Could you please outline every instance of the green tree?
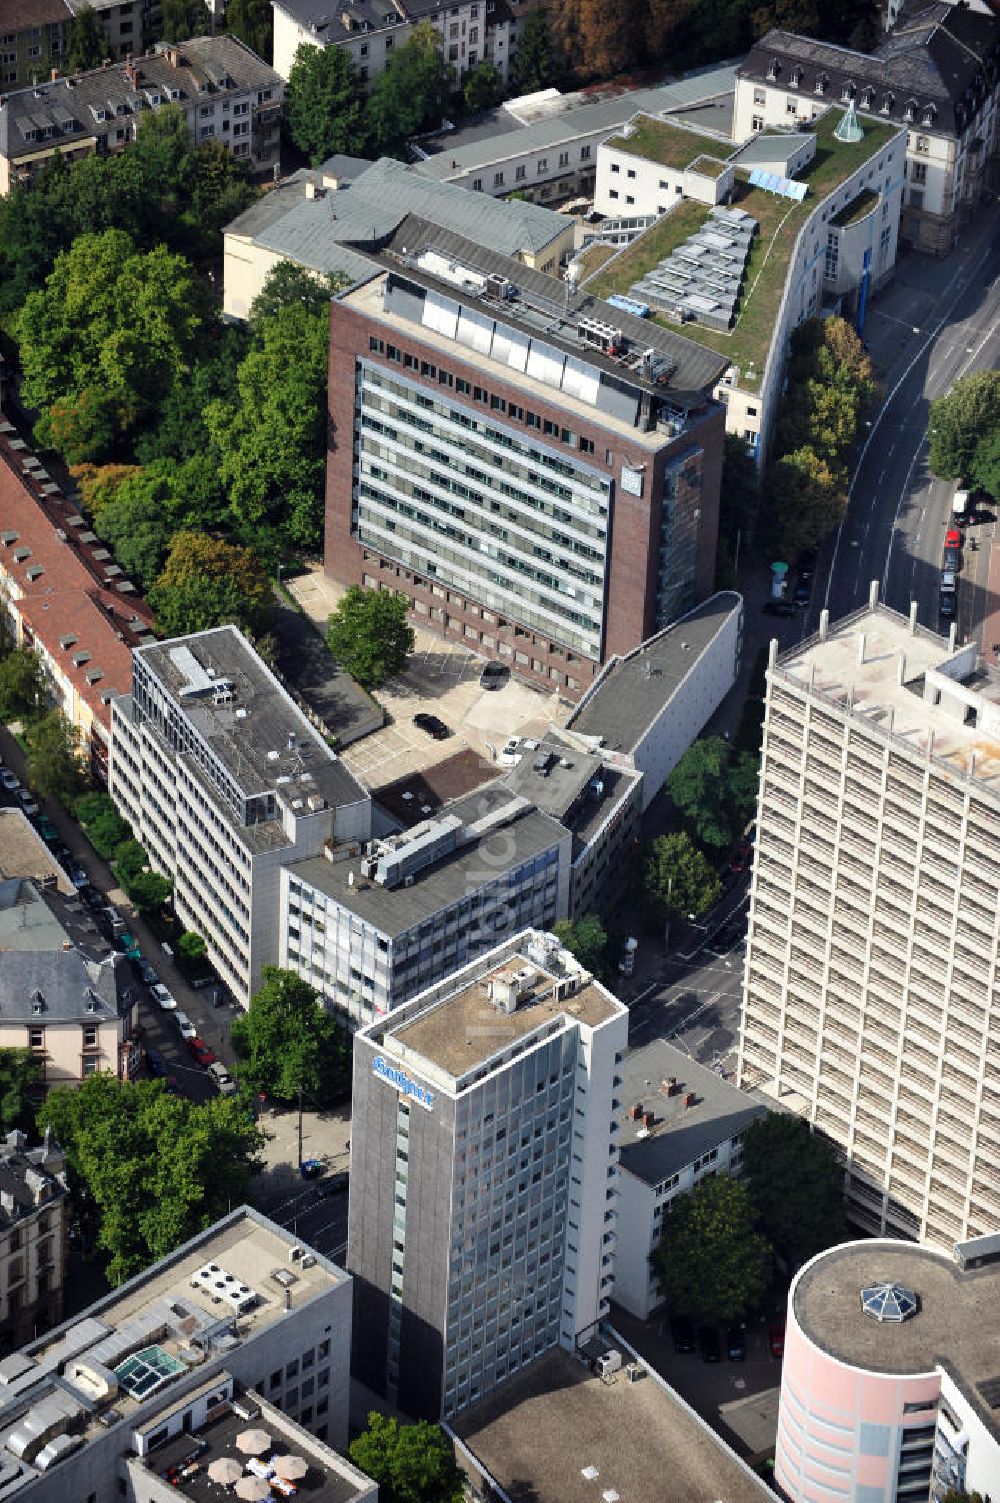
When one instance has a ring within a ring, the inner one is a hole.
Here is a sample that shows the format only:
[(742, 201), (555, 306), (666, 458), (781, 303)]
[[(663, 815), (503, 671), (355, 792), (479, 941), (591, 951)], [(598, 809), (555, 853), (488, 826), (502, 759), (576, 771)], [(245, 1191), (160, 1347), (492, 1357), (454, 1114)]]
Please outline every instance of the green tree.
[(730, 1321), (760, 1308), (768, 1283), (771, 1249), (765, 1237), (756, 1230), (754, 1208), (745, 1185), (725, 1174), (701, 1180), (692, 1190), (677, 1197), (671, 1204), (670, 1214), (663, 1218), (662, 1238), (650, 1258), (670, 1310), (705, 1318)]
[(517, 85), (525, 92), (533, 92), (547, 87), (552, 83), (555, 71), (552, 42), (549, 29), (548, 13), (542, 5), (536, 3), (528, 13), (523, 22), (516, 58)]
[(260, 292), (251, 305), (248, 322), (255, 334), (262, 335), (268, 324), (286, 307), (303, 306), (309, 313), (328, 321), (331, 296), (348, 285), (348, 278), (339, 274), (317, 275), (290, 261), (281, 261), (268, 272)]
[(284, 306), (255, 329), (253, 347), (240, 364), (237, 376), (238, 399), (209, 402), (203, 419), (219, 454), (219, 475), (229, 495), (236, 531), (262, 553), (278, 557), (285, 547), (319, 549), (323, 530), (327, 419), (326, 402), (329, 349), (329, 318), (300, 303)]
[(162, 21), (164, 38), (174, 42), (180, 42), (192, 37), (205, 35), (211, 33), (211, 19), (204, 0), (162, 0)]
[(994, 499), (1000, 499), (1000, 430), (980, 441), (968, 469), (967, 479), (971, 485), (981, 489)]
[(690, 916), (697, 918), (714, 904), (721, 894), (721, 883), (714, 868), (684, 831), (657, 837), (651, 844), (643, 868), (644, 891), (656, 906), (658, 918), (684, 919)]
[(137, 458), (146, 466), (160, 459), (208, 461), (215, 475), (218, 495), (224, 494), (218, 477), (218, 456), (202, 414), (211, 401), (238, 402), (238, 370), (250, 347), (250, 331), (244, 323), (209, 328), (210, 339), (199, 355), (188, 379), (174, 385), (161, 401), (156, 416), (156, 425), (138, 434), (134, 445)]
[(273, 10), (269, 0), (228, 0), (225, 16), (226, 31), (244, 41), (263, 61), (271, 62), (273, 53)]
[(756, 760), (743, 753), (734, 754), (722, 737), (703, 737), (692, 743), (667, 780), (667, 787), (674, 805), (684, 817), (696, 839), (713, 849), (723, 849), (738, 834), (752, 814), (756, 799), (758, 772)]
[(747, 454), (745, 443), (737, 435), (726, 433), (724, 440), (723, 468), (720, 495), (717, 564), (717, 589), (729, 584), (738, 586), (737, 570), (740, 556), (746, 557), (760, 499), (757, 467), (752, 457)]
[[(117, 849), (132, 838), (131, 826), (117, 811), (108, 798), (107, 807), (93, 813), (92, 817), (84, 818), (80, 811), (81, 800), (77, 800), (76, 807), (77, 817), (84, 825), (88, 838), (100, 856), (107, 860), (111, 860)], [(106, 797), (101, 795), (90, 795), (94, 799)]]
[(87, 386), (65, 398), (56, 399), (35, 425), (34, 437), (41, 446), (57, 450), (70, 465), (100, 458), (112, 449), (118, 436), (121, 407), (105, 393), (94, 386)]
[(844, 1169), (833, 1143), (796, 1115), (769, 1112), (752, 1122), (743, 1137), (743, 1179), (758, 1214), (760, 1227), (790, 1268), (796, 1268), (817, 1253), (843, 1240), (846, 1234), (844, 1203)]
[(148, 855), (141, 843), (132, 836), (119, 843), (114, 852), (114, 865), (116, 873), (124, 886), (146, 869), (148, 862)]
[(271, 586), (261, 562), (252, 551), (202, 533), (182, 530), (173, 536), (163, 569), (149, 592), (149, 602), (155, 614), (158, 628), (165, 636), (178, 636), (233, 622), (252, 635), (263, 628), (271, 602)]
[(145, 592), (149, 591), (160, 574), (173, 537), (182, 523), (181, 511), (174, 493), (174, 484), (180, 468), (161, 463), (145, 469), (131, 467), (116, 480), (95, 481), (95, 492), (100, 495), (101, 504), (93, 519), (95, 533), (110, 545), (120, 566), (137, 580)]
[(354, 585), (348, 589), (330, 618), (326, 638), (328, 647), (341, 666), (365, 688), (376, 688), (388, 678), (404, 670), (413, 651), (415, 640), (414, 632), (408, 621), (408, 604), (405, 598), (388, 591), (373, 591)]
[(252, 998), (248, 1010), (231, 1025), (232, 1043), (241, 1062), (240, 1077), (253, 1091), (288, 1103), (299, 1099), (300, 1091), (306, 1099), (325, 1106), (342, 1094), (348, 1083), (348, 1046), (343, 1030), (323, 1005), (314, 987), (292, 972), (268, 965), (263, 971), (262, 984)]
[(580, 963), (584, 968), (594, 974), (600, 975), (605, 968), (608, 937), (597, 913), (583, 914), (577, 921), (563, 920), (555, 924), (553, 931), (560, 942)]
[(0, 722), (5, 724), (17, 720), (29, 720), (38, 715), (45, 702), (46, 692), (44, 674), (37, 654), (30, 648), (12, 648), (0, 660)]
[(173, 947), (176, 959), (192, 963), (204, 961), (207, 955), (207, 947), (204, 938), (198, 933), (191, 931), (185, 931), (176, 940)]
[(27, 405), (47, 410), (60, 399), (74, 398), (89, 387), (103, 392), (120, 432), (125, 432), (162, 400), (163, 394), (186, 375), (204, 318), (205, 298), (188, 264), (161, 246), (149, 252), (138, 251), (128, 234), (114, 229), (79, 237), (58, 257), (43, 289), (30, 293), (15, 323), (23, 372), (22, 397)]
[(145, 871), (137, 874), (130, 879), (126, 888), (127, 894), (138, 910), (145, 915), (159, 912), (169, 900), (172, 894), (172, 881), (157, 872)]
[(39, 1110), (39, 1126), (49, 1126), (66, 1152), (71, 1184), (84, 1206), (99, 1218), (98, 1244), (111, 1256), (106, 1275), (116, 1286), (208, 1226), (247, 1197), (250, 1180), (263, 1166), (260, 1155), (264, 1140), (239, 1097), (216, 1097), (202, 1105), (166, 1091), (162, 1081), (120, 1082), (107, 1073), (87, 1077), (79, 1087), (52, 1090)]
[(76, 12), (71, 20), (67, 40), (65, 66), (67, 73), (72, 74), (86, 72), (100, 67), (103, 60), (108, 54), (108, 44), (96, 13), (90, 5), (84, 4)]
[(28, 724), (25, 731), (27, 776), (31, 784), (43, 798), (56, 797), (67, 802), (79, 791), (82, 776), (79, 747), (79, 732), (59, 709), (53, 709)]
[(444, 115), (452, 83), (452, 70), (443, 57), (443, 40), (428, 21), (418, 23), (405, 46), (394, 49), (388, 65), (375, 81), (366, 106), (365, 123), (369, 141), (376, 151), (389, 154), (400, 153), (409, 137), (421, 131), (438, 127)]
[(792, 560), (804, 549), (817, 546), (840, 522), (846, 510), (847, 498), (847, 476), (843, 466), (823, 458), (807, 445), (780, 456), (768, 469), (766, 489), (769, 517), (778, 550)]
[(290, 72), (284, 100), (285, 119), (289, 136), (296, 148), (308, 157), (314, 167), (336, 153), (360, 155), (365, 147), (364, 113), (354, 61), (348, 52), (336, 46), (318, 47), (303, 42), (297, 50)]
[(44, 1078), (44, 1057), (29, 1048), (0, 1048), (0, 1130), (5, 1134), (15, 1129), (28, 1131), (34, 1126), (35, 1106), (35, 1095)]
[(369, 1413), (367, 1429), (349, 1444), (350, 1459), (378, 1484), (380, 1503), (460, 1503), (464, 1496), (463, 1474), (455, 1462), (453, 1450), (439, 1426), (425, 1421), (401, 1427), (396, 1420), (373, 1411)]
[(223, 141), (214, 139), (199, 144), (184, 160), (179, 182), (179, 198), (182, 205), (180, 220), (185, 227), (188, 251), (194, 258), (204, 260), (220, 253), (223, 229), (253, 203), (259, 192), (250, 181), (241, 163), (235, 159)]
[(957, 381), (949, 393), (930, 404), (929, 423), (930, 445), (929, 462), (932, 473), (944, 479), (966, 479), (973, 465), (980, 443), (995, 439), (1000, 427), (1000, 370), (989, 370), (966, 376)]
[(498, 105), (503, 97), (503, 82), (498, 69), (489, 60), (482, 60), (468, 75), (463, 86), (463, 99), (466, 109), (471, 112), (475, 112), (492, 108)]

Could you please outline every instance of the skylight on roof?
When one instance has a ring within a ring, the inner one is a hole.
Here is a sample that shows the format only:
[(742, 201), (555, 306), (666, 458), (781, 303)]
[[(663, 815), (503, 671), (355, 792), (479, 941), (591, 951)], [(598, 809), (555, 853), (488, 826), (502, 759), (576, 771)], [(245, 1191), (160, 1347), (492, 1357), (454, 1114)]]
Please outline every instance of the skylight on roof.
[(918, 1298), (915, 1292), (895, 1282), (884, 1282), (861, 1289), (861, 1305), (863, 1313), (880, 1322), (902, 1323), (916, 1314), (918, 1309)]

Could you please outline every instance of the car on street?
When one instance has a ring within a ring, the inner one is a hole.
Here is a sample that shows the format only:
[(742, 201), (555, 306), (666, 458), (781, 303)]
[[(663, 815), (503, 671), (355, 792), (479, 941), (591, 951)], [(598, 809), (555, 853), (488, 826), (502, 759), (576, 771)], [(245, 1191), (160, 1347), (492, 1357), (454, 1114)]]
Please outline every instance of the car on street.
[(146, 1066), (151, 1076), (161, 1078), (168, 1074), (166, 1061), (159, 1051), (149, 1046), (145, 1052)]
[(330, 1198), (348, 1191), (350, 1178), (349, 1171), (341, 1171), (332, 1175), (324, 1181), (319, 1193), (322, 1198)]
[(753, 848), (752, 843), (747, 839), (742, 839), (739, 844), (730, 862), (729, 871), (735, 875), (743, 874), (747, 869), (752, 858)]
[(173, 1015), (175, 1023), (182, 1039), (186, 1041), (197, 1037), (197, 1030), (186, 1014), (178, 1009)]
[(105, 907), (105, 897), (97, 888), (89, 884), (84, 888), (79, 890), (79, 896), (86, 906), (95, 913)]
[(72, 863), (68, 873), (73, 886), (79, 889), (83, 889), (89, 885), (89, 878), (87, 872), (80, 866)]
[(13, 772), (8, 768), (4, 768), (0, 773), (0, 782), (5, 790), (9, 792), (16, 792), (20, 786), (19, 780)]
[(176, 1000), (166, 986), (158, 982), (150, 987), (151, 994), (162, 1010), (174, 1011), (178, 1008)]
[(961, 564), (961, 558), (959, 550), (955, 549), (945, 548), (943, 556), (942, 566), (945, 571), (957, 572)]
[(314, 1158), (309, 1158), (300, 1162), (299, 1169), (302, 1178), (308, 1180), (319, 1179), (323, 1174), (326, 1166), (322, 1160)]
[(783, 1358), (785, 1339), (785, 1323), (781, 1321), (774, 1321), (769, 1325), (768, 1336), (769, 1351), (773, 1358), (779, 1359)]
[(158, 973), (149, 961), (141, 958), (138, 963), (138, 969), (141, 980), (147, 985), (154, 988), (159, 982), (159, 977)]
[(802, 550), (798, 557), (797, 566), (799, 580), (805, 582), (811, 582), (814, 576), (818, 557), (816, 548)]
[(958, 528), (951, 528), (946, 533), (944, 547), (946, 551), (950, 549), (959, 550), (962, 545), (962, 534)]
[(413, 717), (413, 724), (435, 740), (446, 739), (450, 734), (449, 729), (441, 719), (435, 715), (425, 712), (420, 712)]
[(690, 1318), (682, 1314), (672, 1314), (669, 1319), (669, 1323), (675, 1351), (679, 1353), (690, 1353), (694, 1351), (696, 1343), (694, 1325)]
[(956, 604), (956, 595), (954, 590), (941, 589), (939, 600), (939, 613), (942, 619), (950, 619), (954, 617)]
[(729, 1360), (743, 1362), (746, 1358), (746, 1338), (744, 1330), (739, 1326), (730, 1326), (727, 1331), (727, 1351)]
[(706, 1324), (699, 1327), (698, 1338), (699, 1348), (703, 1362), (712, 1363), (721, 1361), (722, 1349), (718, 1330), (714, 1325)]
[(199, 1065), (207, 1068), (216, 1062), (217, 1058), (215, 1054), (199, 1036), (195, 1036), (186, 1040), (188, 1050)]
[(792, 601), (775, 599), (769, 599), (763, 603), (762, 610), (766, 614), (782, 617), (792, 617), (795, 613), (795, 606)]
[(487, 691), (497, 691), (504, 687), (510, 676), (510, 667), (505, 663), (494, 660), (485, 665), (480, 675), (480, 687)]
[(809, 604), (811, 597), (811, 586), (809, 582), (800, 578), (796, 585), (793, 596), (793, 604), (797, 607), (804, 607)]
[(126, 931), (119, 935), (118, 940), (122, 951), (128, 959), (134, 962), (138, 962), (141, 958), (141, 953), (138, 942), (134, 936)]
[(51, 845), (58, 841), (58, 833), (52, 821), (45, 814), (40, 814), (37, 820), (36, 825), (40, 835), (45, 843)]
[(215, 1061), (208, 1066), (208, 1073), (221, 1095), (232, 1095), (237, 1093), (238, 1089), (237, 1083), (223, 1064), (219, 1061)]
[(27, 816), (32, 818), (40, 813), (40, 808), (34, 795), (29, 789), (22, 788), (18, 790), (17, 796), (23, 811)]

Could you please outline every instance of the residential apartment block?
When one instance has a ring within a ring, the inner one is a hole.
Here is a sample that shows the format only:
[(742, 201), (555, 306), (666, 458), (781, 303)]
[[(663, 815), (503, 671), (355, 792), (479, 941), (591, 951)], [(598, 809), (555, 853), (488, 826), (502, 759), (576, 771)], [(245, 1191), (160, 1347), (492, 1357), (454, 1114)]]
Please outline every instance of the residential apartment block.
[(132, 692), (113, 701), (109, 792), (149, 853), (154, 868), (173, 880), (175, 909), (185, 924), (205, 937), (211, 962), (238, 1001), (247, 1006), (265, 965), (279, 962), (279, 885), (281, 868), (292, 861), (321, 853), (328, 842), (354, 845), (371, 834), (371, 801), (235, 626), (228, 626), (133, 650)]
[(617, 1090), (619, 1101), (619, 1229), (614, 1264), (614, 1300), (634, 1316), (644, 1321), (664, 1298), (649, 1259), (662, 1240), (673, 1201), (705, 1178), (719, 1173), (740, 1174), (743, 1136), (749, 1124), (768, 1110), (760, 1093), (743, 1091), (666, 1040), (660, 1039), (628, 1052), (618, 1071), (622, 1081)]
[(331, 846), (326, 853), (285, 867), (281, 879), (281, 964), (304, 975), (354, 1027), (369, 1024), (512, 934), (529, 927), (549, 928), (568, 914), (571, 835), (566, 829), (499, 782), (446, 805), (439, 814), (401, 833), (373, 843), (353, 858)]
[(65, 1172), (65, 1156), (47, 1130), (42, 1144), (29, 1149), (23, 1132), (11, 1131), (0, 1145), (0, 1358), (62, 1319), (65, 1267), (68, 1244), (68, 1190)]
[(410, 215), (382, 252), (380, 273), (332, 303), (325, 559), (327, 571), (342, 582), (402, 592), (430, 628), (510, 664), (515, 672), (576, 699), (611, 655), (629, 650), (710, 592), (713, 578), (724, 414), (708, 395), (725, 365), (725, 358)]
[(34, 454), (0, 414), (0, 617), (16, 644), (34, 649), (40, 659), (51, 698), (79, 733), (81, 749), (97, 782), (106, 782), (111, 696), (129, 688), (130, 648), (152, 637), (152, 613), (133, 585), (87, 525), (77, 502), (64, 495)]
[(440, 229), (459, 233), (482, 247), (554, 275), (573, 251), (574, 221), (534, 203), (475, 200), (463, 187), (425, 180), (401, 162), (386, 157), (375, 162), (337, 156), (314, 171), (300, 170), (253, 204), (224, 230), (224, 312), (235, 318), (245, 318), (272, 268), (287, 261), (322, 276), (334, 275), (354, 284), (376, 275), (380, 267), (371, 255), (413, 214)]
[[(298, 1478), (305, 1492), (342, 1503), (375, 1503), (375, 1484), (333, 1451), (347, 1443), (352, 1284), (345, 1272), (249, 1207), (240, 1207), (73, 1318), (0, 1361), (0, 1458), (6, 1496), (56, 1503), (72, 1498), (97, 1503), (120, 1495), (149, 1503), (177, 1497), (205, 1502), (219, 1485), (207, 1474), (209, 1462), (228, 1454), (244, 1475), (272, 1480), (276, 1454), (297, 1454), (307, 1466)], [(255, 1467), (235, 1437), (248, 1429), (263, 1430)], [(290, 1496), (286, 1486), (272, 1482), (273, 1492)]]
[(251, 175), (271, 175), (280, 164), (280, 124), (284, 85), (283, 80), (236, 37), (221, 34), (160, 45), (152, 52), (75, 77), (57, 78), (0, 98), (0, 194), (7, 194), (14, 183), (28, 184), (57, 155), (64, 162), (97, 153), (103, 155), (124, 150), (134, 141), (143, 113), (172, 103), (183, 111), (193, 143), (220, 140)]
[(904, 10), (889, 35), (869, 55), (784, 31), (772, 31), (759, 40), (737, 71), (733, 134), (742, 141), (767, 126), (798, 127), (815, 119), (831, 102), (854, 103), (860, 111), (894, 123), (906, 131), (900, 233), (904, 241), (930, 254), (944, 255), (952, 248), (961, 225), (985, 198), (989, 183), (989, 164), (998, 146), (997, 98), (1000, 91), (1000, 18), (938, 0), (933, 5)]
[(1000, 674), (978, 658), (975, 642), (957, 649), (928, 629), (879, 605), (874, 585), (871, 605), (831, 627), (824, 611), (818, 634), (779, 658), (771, 644), (738, 1076), (822, 1129), (845, 1153), (849, 1217), (867, 1232), (905, 1235), (941, 1248), (995, 1230), (1000, 1216), (996, 1147), (1000, 1125), (1000, 1091), (997, 1087), (997, 894), (1000, 883), (996, 771), (1000, 763)]
[(452, 1417), (554, 1346), (577, 1350), (608, 1312), (617, 1224), (616, 1076), (627, 1039), (627, 1010), (548, 935), (527, 930), (355, 1035), (351, 1177), (365, 1192), (351, 1195), (347, 1260), (356, 1284), (354, 1374), (409, 1414)]
[(273, 0), (274, 26), (274, 67), (287, 80), (299, 46), (336, 46), (349, 55), (355, 67), (360, 86), (365, 92), (386, 67), (394, 49), (406, 44), (417, 24), (428, 23), (441, 35), (443, 56), (459, 80), (484, 60), (495, 65), (506, 88), (514, 49), (511, 17), (504, 0), (463, 0), (457, 5), (442, 6), (441, 0), (346, 0), (340, 10), (318, 0)]
[(108, 944), (75, 890), (49, 856), (35, 830), (19, 810), (4, 809), (0, 811), (0, 1007), (0, 1048), (30, 1049), (41, 1064), (41, 1090), (77, 1085), (93, 1074), (105, 1071), (122, 1080), (136, 1078), (139, 1068), (138, 995), (127, 959)]
[(869, 1240), (842, 1244), (816, 1256), (799, 1271), (789, 1290), (774, 1478), (790, 1503), (941, 1503), (947, 1494), (994, 1496), (1000, 1483), (1000, 1432), (996, 1417), (996, 1355), (1000, 1301), (997, 1236), (960, 1243), (951, 1253), (891, 1240)]

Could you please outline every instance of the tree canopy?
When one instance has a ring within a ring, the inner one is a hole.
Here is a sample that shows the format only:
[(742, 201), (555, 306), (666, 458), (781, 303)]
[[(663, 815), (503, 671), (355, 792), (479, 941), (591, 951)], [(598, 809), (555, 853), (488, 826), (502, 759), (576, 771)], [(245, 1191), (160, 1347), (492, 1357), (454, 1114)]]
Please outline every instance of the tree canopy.
[(162, 20), (164, 36), (171, 41), (180, 42), (188, 38), (210, 33), (212, 29), (211, 20), (205, 0), (162, 0)]
[(713, 866), (684, 831), (657, 837), (652, 841), (644, 865), (644, 887), (647, 897), (651, 898), (659, 911), (658, 916), (683, 919), (689, 916), (697, 918), (717, 901), (722, 891), (720, 880)]
[(98, 1244), (111, 1256), (106, 1276), (116, 1286), (209, 1225), (246, 1198), (250, 1179), (263, 1166), (259, 1156), (264, 1140), (239, 1098), (218, 1096), (203, 1105), (167, 1092), (162, 1081), (120, 1082), (107, 1073), (87, 1077), (79, 1087), (52, 1090), (39, 1110), (39, 1126), (49, 1126), (66, 1152), (73, 1188), (99, 1219)]
[(285, 119), (289, 136), (296, 148), (308, 157), (314, 167), (335, 154), (359, 155), (363, 152), (365, 141), (364, 111), (358, 84), (357, 71), (350, 53), (338, 46), (318, 47), (305, 42), (298, 47), (290, 72), (284, 100)]
[(0, 1048), (0, 1130), (5, 1134), (15, 1129), (28, 1130), (34, 1125), (34, 1092), (44, 1079), (44, 1056), (28, 1048)]
[(79, 732), (59, 709), (52, 709), (29, 723), (25, 730), (27, 776), (31, 784), (42, 797), (56, 797), (66, 802), (70, 802), (79, 790), (82, 778), (80, 759)]
[(846, 1228), (844, 1205), (844, 1169), (832, 1142), (795, 1115), (769, 1112), (752, 1122), (743, 1138), (743, 1179), (758, 1214), (760, 1227), (790, 1268), (796, 1268), (817, 1253), (844, 1239)]
[(755, 1211), (745, 1184), (725, 1174), (705, 1178), (675, 1199), (663, 1221), (661, 1240), (650, 1258), (670, 1310), (703, 1318), (730, 1321), (756, 1310), (764, 1299), (769, 1277), (771, 1250), (766, 1238), (755, 1228)]
[(0, 659), (0, 723), (30, 719), (38, 714), (45, 701), (46, 688), (44, 674), (37, 653), (29, 648), (13, 648), (7, 643), (8, 649)]
[(240, 1078), (251, 1090), (288, 1103), (297, 1100), (301, 1090), (307, 1100), (325, 1106), (342, 1094), (348, 1084), (349, 1056), (347, 1039), (341, 1027), (323, 1005), (316, 990), (307, 982), (290, 971), (267, 965), (263, 971), (263, 982), (252, 998), (247, 1012), (233, 1022), (231, 1033), (233, 1045), (241, 1061)]
[(492, 108), (499, 104), (503, 97), (503, 83), (499, 71), (493, 63), (484, 59), (468, 74), (463, 86), (463, 99), (466, 109), (472, 113)]
[[(187, 372), (204, 318), (205, 294), (186, 261), (162, 247), (140, 252), (126, 232), (112, 229), (82, 236), (58, 256), (44, 288), (29, 294), (15, 324), (23, 372), (22, 397), (26, 405), (47, 411), (60, 399), (78, 400), (82, 392), (100, 393), (97, 407), (120, 433), (129, 430)], [(39, 440), (48, 442), (51, 435), (43, 421)]]
[(415, 635), (408, 621), (408, 601), (388, 591), (367, 590), (356, 585), (349, 588), (330, 618), (326, 638), (328, 647), (341, 666), (366, 688), (376, 688), (388, 678), (404, 670), (414, 647)]
[(177, 636), (233, 622), (252, 635), (263, 630), (272, 597), (269, 580), (257, 556), (250, 549), (230, 544), (204, 533), (182, 530), (173, 535), (164, 565), (148, 596), (160, 631), (167, 636)]
[(68, 74), (80, 73), (99, 68), (107, 52), (107, 42), (96, 13), (91, 5), (84, 4), (77, 9), (70, 22), (67, 38), (65, 65)]
[(378, 152), (392, 154), (401, 152), (409, 138), (421, 131), (438, 127), (444, 115), (452, 83), (452, 70), (444, 58), (442, 38), (429, 22), (423, 21), (414, 27), (406, 44), (394, 49), (385, 70), (375, 79), (367, 104), (365, 116), (370, 148)]
[(425, 1421), (416, 1424), (399, 1426), (397, 1420), (373, 1411), (369, 1414), (368, 1427), (349, 1444), (350, 1459), (378, 1484), (380, 1503), (460, 1503), (464, 1496), (463, 1474), (456, 1464), (453, 1451), (439, 1426)]
[(970, 481), (982, 448), (984, 459), (995, 452), (1000, 432), (1000, 370), (989, 370), (967, 376), (956, 381), (950, 392), (930, 404), (929, 423), (930, 445), (929, 462), (932, 473), (942, 478)]
[(273, 55), (273, 10), (269, 0), (228, 0), (225, 13), (225, 25), (227, 32), (243, 41), (263, 60), (270, 63)]
[(268, 272), (260, 292), (251, 305), (248, 320), (251, 330), (262, 335), (267, 325), (287, 307), (302, 306), (310, 313), (328, 321), (331, 296), (347, 285), (347, 278), (337, 274), (320, 276), (290, 261), (281, 261)]
[(535, 4), (522, 22), (516, 57), (517, 82), (523, 92), (533, 92), (548, 87), (553, 81), (555, 70), (552, 41), (550, 34), (547, 9), (540, 4)]
[(553, 932), (562, 945), (590, 972), (599, 976), (605, 968), (608, 936), (598, 915), (592, 912), (581, 915), (576, 921), (562, 920), (555, 924)]
[(694, 837), (711, 848), (722, 849), (732, 841), (752, 815), (757, 798), (758, 766), (756, 758), (745, 753), (734, 753), (722, 737), (703, 737), (692, 743), (667, 780), (667, 787), (673, 803), (685, 819)]

